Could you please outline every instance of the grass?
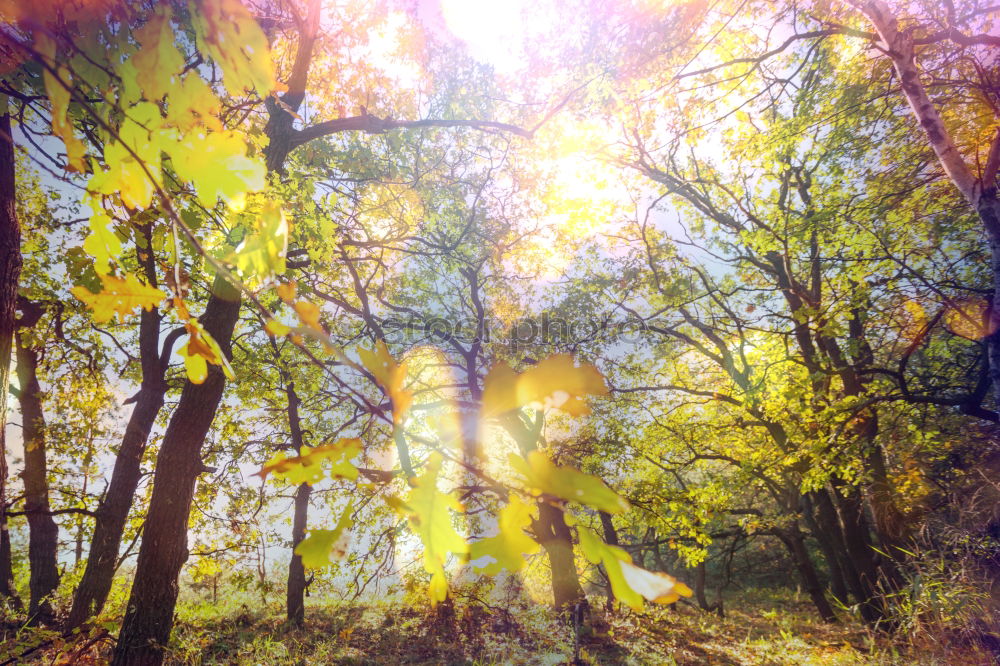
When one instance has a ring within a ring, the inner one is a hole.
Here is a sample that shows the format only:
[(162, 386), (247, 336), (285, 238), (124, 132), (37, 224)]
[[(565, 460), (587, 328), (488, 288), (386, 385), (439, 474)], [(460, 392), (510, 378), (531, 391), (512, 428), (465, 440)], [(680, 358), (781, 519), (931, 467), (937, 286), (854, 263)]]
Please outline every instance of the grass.
[[(432, 609), (393, 602), (358, 604), (315, 602), (307, 608), (306, 626), (299, 628), (285, 624), (280, 604), (230, 596), (222, 607), (188, 598), (180, 607), (167, 663), (196, 665), (219, 664), (313, 665), (320, 664), (568, 664), (576, 657), (579, 664), (760, 665), (964, 665), (995, 664), (991, 657), (969, 645), (911, 648), (895, 643), (888, 637), (869, 633), (853, 621), (830, 626), (819, 621), (808, 602), (783, 592), (750, 592), (729, 601), (725, 619), (689, 606), (648, 608), (640, 614), (623, 609), (606, 615), (595, 598), (592, 626), (585, 628), (575, 641), (573, 629), (559, 622), (545, 606), (521, 602), (510, 608), (463, 603)], [(43, 663), (105, 663), (111, 652), (110, 640), (76, 641), (40, 650), (31, 656)]]

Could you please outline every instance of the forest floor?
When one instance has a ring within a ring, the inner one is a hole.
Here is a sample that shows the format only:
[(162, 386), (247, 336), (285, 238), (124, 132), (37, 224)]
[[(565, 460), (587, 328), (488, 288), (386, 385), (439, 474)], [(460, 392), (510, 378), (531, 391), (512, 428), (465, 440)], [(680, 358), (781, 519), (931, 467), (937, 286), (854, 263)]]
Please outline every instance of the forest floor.
[[(731, 600), (724, 619), (685, 604), (675, 609), (652, 607), (639, 614), (624, 609), (609, 616), (595, 609), (595, 629), (583, 630), (576, 641), (573, 630), (556, 622), (545, 606), (525, 606), (510, 610), (457, 603), (450, 614), (398, 604), (324, 604), (308, 607), (305, 627), (289, 628), (276, 605), (255, 611), (245, 604), (190, 604), (180, 608), (167, 663), (181, 664), (511, 664), (571, 664), (608, 664), (740, 665), (745, 664), (901, 665), (948, 664), (976, 666), (997, 663), (987, 654), (965, 644), (944, 645), (927, 637), (917, 646), (868, 632), (855, 623), (830, 625), (820, 622), (807, 602), (787, 593), (753, 593)], [(68, 642), (36, 650), (24, 662), (104, 664), (110, 655), (110, 640)]]

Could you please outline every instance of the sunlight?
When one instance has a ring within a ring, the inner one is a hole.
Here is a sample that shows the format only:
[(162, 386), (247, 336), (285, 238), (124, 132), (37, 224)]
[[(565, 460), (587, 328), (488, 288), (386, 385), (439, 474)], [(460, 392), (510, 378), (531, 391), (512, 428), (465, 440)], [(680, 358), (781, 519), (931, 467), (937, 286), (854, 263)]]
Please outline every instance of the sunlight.
[(999, 89), (991, 81), (999, 11), (988, 2), (821, 2), (717, 0), (201, 0), (190, 2), (0, 0), (5, 26), (0, 132), (0, 380), (12, 386), (0, 398), (0, 662), (144, 664), (183, 663), (663, 663), (994, 663), (1000, 652), (990, 595), (1000, 544), (995, 507), (1000, 503), (1000, 319), (996, 315), (1000, 202), (991, 189), (1000, 171)]
[(451, 34), (466, 45), (470, 53), (475, 59), (489, 63), (502, 70), (514, 69), (523, 55), (522, 51), (525, 32), (526, 14), (529, 7), (527, 0), (509, 0), (502, 2), (487, 0), (440, 0), (440, 9), (446, 27)]

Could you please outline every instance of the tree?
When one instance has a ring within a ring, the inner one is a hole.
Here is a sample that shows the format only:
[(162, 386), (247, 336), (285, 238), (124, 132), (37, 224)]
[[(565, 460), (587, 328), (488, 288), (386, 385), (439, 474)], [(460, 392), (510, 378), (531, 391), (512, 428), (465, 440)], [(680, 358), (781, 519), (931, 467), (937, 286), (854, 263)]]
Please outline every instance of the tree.
[[(3, 101), (5, 107), (0, 118), (0, 277), (1, 292), (0, 297), (0, 387), (7, 387), (10, 383), (10, 364), (15, 329), (17, 290), (22, 263), (20, 248), (20, 227), (16, 212), (14, 140), (11, 130), (11, 121), (6, 96)], [(8, 473), (6, 457), (7, 390), (1, 390), (0, 395), (0, 466), (0, 598), (19, 603), (14, 586), (10, 539), (6, 514), (7, 508), (7, 487)]]
[(53, 612), (49, 597), (57, 587), (59, 579), (57, 559), (58, 528), (51, 513), (46, 452), (46, 427), (43, 406), (43, 396), (38, 377), (39, 347), (29, 331), (38, 324), (44, 312), (39, 305), (22, 298), (19, 308), (23, 313), (18, 322), (20, 329), (16, 334), (17, 360), (17, 373), (19, 381), (18, 399), (20, 404), (24, 450), (24, 468), (22, 474), (25, 491), (25, 510), (30, 530), (29, 551), (30, 573), (30, 597), (28, 611), (32, 621), (51, 621)]
[[(972, 62), (975, 73), (965, 85), (978, 92), (985, 103), (982, 112), (995, 123), (998, 117), (995, 85), (986, 60), (990, 49), (1000, 48), (1000, 39), (990, 34), (967, 34), (962, 30), (977, 29), (992, 10), (975, 4), (959, 19), (953, 5), (948, 3), (941, 30), (929, 29), (928, 20), (919, 20), (905, 29), (900, 29), (898, 17), (887, 4), (879, 0), (867, 0), (849, 3), (871, 22), (881, 43), (874, 45), (890, 59), (900, 82), (900, 88), (945, 174), (976, 213), (988, 238), (994, 282), (991, 304), (991, 333), (988, 338), (989, 374), (997, 400), (1000, 400), (1000, 322), (997, 318), (1000, 311), (1000, 201), (997, 194), (997, 175), (1000, 170), (1000, 129), (984, 144), (975, 142), (963, 156), (952, 130), (945, 122), (922, 77), (916, 58), (931, 55), (917, 50), (932, 51), (939, 45), (949, 42), (957, 47), (962, 55), (947, 53), (943, 58), (948, 68), (952, 59), (958, 57)], [(978, 173), (968, 163), (974, 157), (977, 163)], [(979, 109), (969, 108), (962, 111), (975, 113)]]

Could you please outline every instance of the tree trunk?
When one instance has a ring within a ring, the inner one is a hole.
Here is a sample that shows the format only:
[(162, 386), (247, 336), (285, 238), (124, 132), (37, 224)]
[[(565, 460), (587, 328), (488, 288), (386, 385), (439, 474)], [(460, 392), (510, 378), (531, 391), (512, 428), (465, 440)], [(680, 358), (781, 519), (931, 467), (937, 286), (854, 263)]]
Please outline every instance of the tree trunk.
[[(171, 631), (180, 571), (189, 554), (187, 548), (187, 529), (197, 476), (204, 471), (201, 449), (223, 394), (225, 378), (219, 365), (210, 365), (207, 379), (200, 385), (186, 382), (179, 402), (172, 416), (157, 457), (152, 492), (130, 597), (112, 663), (117, 666), (139, 664), (160, 665)], [(220, 275), (216, 278), (211, 297), (201, 321), (207, 331), (219, 344), (226, 356), (230, 357), (231, 339), (241, 305), (240, 292)]]
[(16, 336), (17, 350), (17, 371), (20, 387), (18, 396), (21, 410), (24, 448), (24, 469), (22, 475), (25, 494), (25, 512), (29, 528), (30, 597), (29, 604), (29, 622), (50, 621), (53, 614), (49, 597), (58, 585), (59, 575), (57, 564), (58, 528), (52, 516), (50, 507), (45, 444), (45, 425), (40, 386), (37, 377), (38, 354), (35, 349), (24, 343), (20, 333)]
[(1000, 205), (995, 191), (990, 193), (989, 202), (993, 208), (992, 215), (998, 227), (998, 233), (989, 233), (989, 242), (993, 288), (989, 320), (991, 332), (986, 341), (987, 345), (988, 369), (990, 381), (993, 388), (996, 401), (1000, 406)]
[[(310, 484), (301, 484), (295, 493), (292, 538), (293, 551), (290, 563), (287, 582), (286, 602), (287, 620), (293, 624), (300, 625), (304, 622), (304, 602), (306, 582), (305, 570), (300, 556), (294, 553), (294, 549), (305, 537), (308, 519), (308, 511), (311, 488)], [(287, 413), (289, 425), (291, 444), (297, 453), (304, 444), (299, 411), (300, 400), (294, 388), (294, 384), (286, 374)]]
[(706, 612), (716, 612), (720, 617), (724, 617), (724, 612), (721, 595), (715, 604), (710, 603), (707, 599), (706, 589), (707, 567), (705, 561), (700, 561), (695, 568), (694, 595), (699, 607)]
[[(916, 56), (913, 31), (909, 29), (900, 30), (898, 20), (891, 7), (882, 0), (848, 0), (851, 4), (867, 17), (886, 46), (883, 51), (891, 60), (900, 83), (900, 88), (946, 175), (975, 210), (982, 223), (990, 245), (993, 283), (991, 323), (995, 329), (1000, 325), (1000, 203), (997, 198), (996, 177), (996, 157), (1000, 148), (1000, 131), (996, 134), (987, 152), (988, 158), (981, 176), (977, 176), (966, 162), (921, 79)], [(987, 338), (987, 352), (989, 359), (989, 374), (996, 400), (1000, 403), (1000, 328)]]
[(10, 362), (14, 335), (18, 285), (22, 264), (20, 227), (16, 212), (15, 171), (15, 160), (10, 116), (7, 109), (7, 98), (3, 95), (0, 119), (0, 599), (9, 599), (19, 608), (20, 602), (15, 591), (12, 568), (12, 558), (7, 516), (7, 485), (8, 473), (5, 436), (10, 378)]
[[(167, 387), (164, 379), (165, 363), (161, 362), (160, 345), (160, 326), (162, 315), (154, 308), (140, 313), (140, 332), (139, 339), (142, 382), (116, 458), (109, 486), (98, 508), (85, 570), (75, 592), (73, 602), (64, 629), (70, 630), (79, 626), (102, 610), (112, 585), (125, 525), (142, 475), (141, 464), (151, 430), (164, 403)], [(143, 266), (147, 282), (152, 286), (156, 286), (155, 260), (151, 252), (139, 252), (139, 263)], [(151, 230), (148, 225), (143, 229), (148, 243), (151, 238)], [(164, 356), (169, 356), (169, 345), (165, 345)]]
[[(615, 528), (611, 514), (605, 511), (598, 511), (602, 525), (604, 540), (608, 545), (619, 546), (620, 544), (616, 528)], [(607, 582), (607, 594), (605, 607), (608, 613), (613, 612), (615, 598), (610, 583), (610, 579)], [(641, 567), (643, 562), (639, 562)], [(606, 578), (606, 572), (604, 572)]]
[(870, 539), (869, 528), (857, 490), (844, 485), (834, 493), (839, 520), (844, 538), (845, 549), (857, 572), (858, 580), (858, 603), (863, 620), (872, 627), (885, 621), (886, 609), (879, 585), (878, 561)]
[[(81, 495), (86, 498), (89, 484), (89, 469), (92, 463), (94, 452), (94, 437), (91, 435), (88, 439), (88, 447), (82, 462), (83, 474), (80, 491)], [(85, 527), (85, 516), (81, 514), (77, 519), (76, 534), (76, 540), (74, 552), (74, 565), (78, 565), (83, 558), (83, 550)]]
[[(289, 566), (286, 597), (287, 607), (287, 618), (290, 623), (301, 625), (304, 621), (304, 602), (306, 583), (306, 576), (301, 556), (293, 553)], [(294, 512), (292, 536), (293, 550), (305, 537), (307, 522), (309, 501), (312, 489), (310, 485), (303, 483), (297, 489), (294, 500)]]
[(823, 587), (817, 574), (815, 567), (806, 547), (801, 533), (796, 529), (780, 534), (779, 537), (788, 549), (794, 561), (802, 583), (813, 602), (822, 619), (826, 622), (832, 623), (837, 621), (836, 615), (825, 596)]
[[(843, 551), (843, 542), (837, 522), (835, 513), (824, 514), (819, 505), (818, 495), (826, 492), (822, 490), (810, 492), (803, 496), (804, 508), (803, 513), (810, 530), (820, 546), (829, 571), (831, 592), (836, 599), (844, 605), (849, 601), (849, 593), (845, 563), (846, 557)], [(834, 510), (826, 495), (826, 502), (829, 511)]]
[(98, 509), (85, 570), (75, 593), (72, 606), (65, 628), (71, 629), (79, 626), (101, 611), (111, 588), (127, 516), (134, 500), (135, 492), (142, 475), (140, 465), (150, 431), (164, 402), (164, 390), (148, 390), (144, 388), (140, 392), (125, 432), (115, 463), (110, 484)]
[(552, 577), (553, 602), (556, 610), (563, 614), (574, 614), (580, 617), (586, 614), (588, 610), (586, 598), (580, 583), (573, 552), (572, 535), (565, 521), (562, 510), (542, 500), (538, 503), (539, 519), (533, 523), (536, 538), (546, 552), (549, 561)]

